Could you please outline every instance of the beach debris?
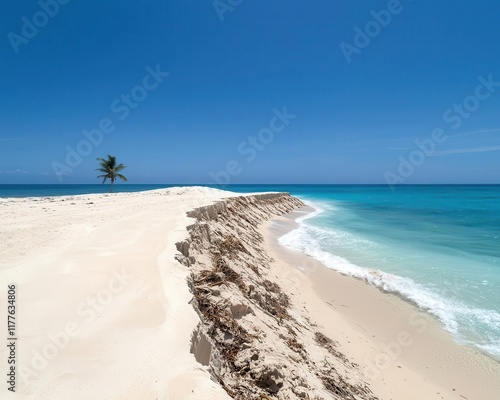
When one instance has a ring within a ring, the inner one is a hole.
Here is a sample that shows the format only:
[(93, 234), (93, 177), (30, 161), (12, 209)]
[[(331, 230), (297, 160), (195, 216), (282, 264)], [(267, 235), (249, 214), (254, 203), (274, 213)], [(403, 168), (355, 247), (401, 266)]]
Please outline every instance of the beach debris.
[[(178, 261), (190, 267), (189, 285), (193, 295), (193, 306), (200, 316), (200, 323), (193, 335), (191, 349), (198, 361), (210, 367), (213, 377), (232, 398), (240, 400), (308, 399), (313, 400), (377, 400), (362, 380), (357, 378), (360, 373), (342, 352), (338, 344), (315, 329), (316, 324), (308, 318), (307, 311), (293, 305), (293, 299), (267, 274), (274, 260), (263, 250), (263, 238), (257, 228), (264, 220), (290, 212), (304, 205), (301, 201), (283, 193), (270, 194), (236, 197), (188, 212), (188, 216), (195, 218), (195, 223), (188, 227), (189, 236), (187, 240), (177, 243)], [(197, 259), (192, 264), (188, 259)]]
[(318, 344), (326, 349), (332, 355), (343, 362), (345, 365), (356, 366), (356, 364), (350, 362), (345, 355), (336, 349), (338, 343), (325, 336), (325, 335), (317, 331), (315, 334), (315, 339)]
[(242, 253), (250, 254), (244, 246), (239, 239), (238, 239), (233, 235), (228, 235), (223, 238), (217, 245), (222, 255), (227, 255), (230, 259), (234, 258), (239, 251), (244, 252)]

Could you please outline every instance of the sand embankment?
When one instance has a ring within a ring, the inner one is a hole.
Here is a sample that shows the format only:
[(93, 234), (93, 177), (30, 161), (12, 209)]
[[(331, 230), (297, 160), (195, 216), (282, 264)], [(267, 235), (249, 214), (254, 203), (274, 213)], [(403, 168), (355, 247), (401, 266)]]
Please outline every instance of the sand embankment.
[(465, 347), (457, 345), (432, 317), (396, 296), (385, 293), (359, 280), (338, 274), (303, 254), (286, 250), (277, 243), (276, 238), (293, 228), (295, 218), (311, 211), (306, 207), (280, 218), (301, 205), (295, 199), (285, 194), (227, 199), (210, 207), (196, 210), (188, 214), (197, 221), (188, 227), (189, 238), (179, 244), (181, 259), (191, 270), (190, 284), (194, 295), (193, 303), (202, 321), (193, 336), (192, 350), (200, 362), (209, 367), (212, 374), (233, 397), (240, 399), (276, 398), (281, 399), (390, 399), (415, 400), (464, 399), (493, 400), (499, 398), (499, 365), (492, 360)]
[(301, 298), (293, 298), (280, 287), (280, 277), (276, 275), (273, 259), (263, 250), (263, 237), (258, 228), (262, 222), (273, 217), (285, 214), (304, 205), (288, 194), (274, 194), (249, 196), (227, 199), (208, 207), (199, 208), (188, 214), (197, 220), (188, 228), (189, 238), (177, 245), (183, 256), (180, 260), (191, 269), (190, 284), (194, 295), (193, 304), (200, 316), (201, 322), (193, 337), (192, 350), (199, 361), (210, 368), (213, 375), (232, 397), (239, 399), (307, 399), (375, 399), (359, 372), (356, 364), (339, 352), (335, 341), (325, 335), (315, 322), (310, 319), (307, 312), (298, 308)]

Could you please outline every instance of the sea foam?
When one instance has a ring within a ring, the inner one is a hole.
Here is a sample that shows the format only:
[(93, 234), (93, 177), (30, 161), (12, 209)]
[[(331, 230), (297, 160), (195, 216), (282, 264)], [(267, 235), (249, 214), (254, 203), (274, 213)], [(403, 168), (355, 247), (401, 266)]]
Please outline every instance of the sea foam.
[(331, 205), (306, 202), (314, 211), (295, 220), (300, 226), (278, 239), (279, 243), (284, 246), (293, 250), (302, 252), (316, 259), (326, 266), (343, 274), (361, 279), (383, 291), (397, 294), (438, 318), (444, 326), (446, 330), (453, 334), (458, 343), (473, 345), (497, 359), (500, 359), (500, 315), (497, 311), (472, 307), (457, 299), (453, 299), (445, 296), (447, 290), (441, 290), (416, 282), (412, 279), (376, 269), (372, 269), (360, 266), (323, 248), (322, 244), (332, 240), (345, 246), (353, 246), (361, 251), (376, 246), (374, 242), (365, 238), (340, 230), (319, 227), (311, 225), (307, 221), (318, 216), (324, 212), (326, 207), (332, 210)]

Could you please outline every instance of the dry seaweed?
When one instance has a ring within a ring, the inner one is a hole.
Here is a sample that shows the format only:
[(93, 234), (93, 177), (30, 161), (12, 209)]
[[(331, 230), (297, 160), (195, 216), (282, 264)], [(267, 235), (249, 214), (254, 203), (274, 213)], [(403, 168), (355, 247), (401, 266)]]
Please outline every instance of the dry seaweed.
[(344, 354), (336, 349), (337, 343), (332, 340), (321, 333), (316, 331), (315, 335), (315, 339), (318, 344), (328, 350), (328, 352), (336, 358), (342, 360), (345, 365), (354, 366), (356, 364), (351, 363)]
[(359, 400), (360, 398), (374, 400), (378, 400), (372, 393), (370, 389), (364, 385), (353, 385), (347, 382), (340, 376), (333, 377), (325, 374), (317, 374), (318, 378), (320, 379), (327, 390), (334, 394), (338, 396), (343, 400)]
[(209, 286), (213, 286), (222, 284), (224, 280), (222, 274), (218, 273), (214, 271), (206, 270), (204, 270), (197, 275), (195, 281), (194, 280), (195, 286), (199, 286), (204, 284)]
[[(367, 386), (350, 384), (325, 358), (325, 364), (321, 366), (311, 359), (297, 332), (302, 332), (290, 314), (291, 301), (278, 284), (262, 277), (260, 267), (265, 269), (273, 260), (260, 248), (263, 238), (255, 228), (265, 218), (258, 212), (264, 212), (271, 216), (290, 211), (296, 206), (302, 205), (300, 201), (281, 204), (283, 198), (260, 201), (246, 198), (226, 199), (224, 207), (214, 205), (213, 209), (203, 209), (192, 214), (200, 224), (207, 219), (217, 220), (216, 229), (210, 231), (210, 224), (203, 229), (195, 227), (189, 231), (191, 236), (185, 249), (186, 256), (195, 253), (198, 261), (198, 254), (210, 257), (212, 267), (191, 275), (190, 284), (194, 297), (193, 304), (201, 316), (204, 331), (209, 338), (221, 369), (213, 370), (214, 377), (231, 397), (238, 400), (264, 400), (289, 398), (289, 392), (279, 393), (283, 388), (283, 380), (290, 385), (290, 379), (279, 365), (250, 362), (252, 349), (260, 349), (264, 358), (274, 349), (258, 347), (257, 342), (265, 343), (265, 337), (259, 336), (259, 330), (253, 335), (248, 332), (255, 328), (244, 319), (236, 319), (233, 311), (235, 298), (244, 303), (242, 296), (274, 318), (265, 323), (283, 325), (289, 333), (279, 337), (283, 345), (300, 355), (302, 360), (288, 353), (290, 363), (299, 362), (309, 366), (311, 374), (316, 375), (335, 399), (360, 400), (376, 400)], [(353, 366), (337, 348), (337, 343), (317, 331), (314, 335), (317, 344), (326, 349), (335, 359), (343, 362), (348, 372)], [(231, 297), (221, 294), (222, 289), (212, 287), (226, 285)], [(268, 376), (279, 377), (269, 383)], [(233, 287), (238, 287), (241, 293), (236, 293)], [(313, 400), (323, 400), (317, 396)], [(307, 390), (314, 388), (306, 385)], [(310, 329), (304, 325), (305, 330)]]
[(279, 320), (290, 319), (290, 316), (286, 308), (278, 298), (266, 292), (266, 293), (262, 294), (258, 293), (253, 294), (252, 297), (262, 309), (266, 311), (270, 314), (278, 318)]
[(214, 268), (217, 273), (222, 273), (227, 281), (231, 282), (236, 284), (242, 292), (247, 292), (247, 287), (240, 275), (233, 269), (229, 266), (227, 262), (223, 258), (219, 256), (215, 256), (213, 259)]
[(233, 235), (226, 235), (224, 239), (217, 244), (218, 249), (222, 255), (228, 256), (231, 259), (235, 258), (238, 252), (242, 252), (247, 254), (251, 254), (248, 251), (243, 245), (240, 240)]
[(305, 359), (308, 358), (306, 357), (307, 353), (302, 343), (298, 342), (296, 338), (294, 337), (289, 337), (286, 342), (289, 347), (290, 348), (294, 351), (298, 353)]
[(247, 266), (259, 277), (261, 276), (261, 274), (258, 267), (252, 264), (248, 263), (247, 262)]
[(227, 311), (228, 307), (226, 302), (222, 301), (215, 303), (208, 293), (195, 287), (194, 288), (194, 296), (197, 302), (197, 307), (204, 317), (206, 322), (211, 324), (208, 333), (214, 340), (222, 356), (229, 362), (234, 363), (235, 359), (243, 344), (251, 342), (252, 339), (248, 332), (237, 323)]

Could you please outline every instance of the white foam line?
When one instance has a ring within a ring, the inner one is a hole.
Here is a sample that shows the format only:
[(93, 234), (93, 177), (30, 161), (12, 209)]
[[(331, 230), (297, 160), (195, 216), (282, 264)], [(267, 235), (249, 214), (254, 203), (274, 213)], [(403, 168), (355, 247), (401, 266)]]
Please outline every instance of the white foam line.
[(317, 204), (307, 200), (302, 200), (306, 205), (314, 209), (315, 210), (310, 213), (305, 215), (306, 216), (299, 217), (294, 221), (298, 223), (300, 223), (299, 224), (308, 219), (313, 218), (319, 215), (324, 212), (324, 209), (323, 209), (317, 205)]
[[(485, 332), (479, 332), (474, 325), (479, 322), (500, 335), (500, 314), (495, 311), (469, 307), (461, 302), (445, 298), (411, 279), (373, 269), (369, 269), (356, 265), (341, 257), (321, 249), (319, 242), (310, 233), (317, 231), (333, 234), (328, 230), (306, 225), (301, 222), (323, 212), (323, 208), (318, 210), (317, 205), (310, 203), (311, 207), (317, 209), (313, 212), (296, 220), (300, 225), (298, 228), (286, 234), (278, 239), (280, 244), (293, 250), (299, 251), (317, 259), (326, 266), (343, 274), (359, 278), (387, 292), (396, 293), (413, 302), (422, 309), (438, 317), (448, 331), (453, 334), (458, 342), (472, 344), (495, 356), (500, 355), (500, 344), (497, 339), (486, 337)], [(486, 343), (473, 343), (465, 339), (460, 333), (460, 327), (480, 335)], [(459, 324), (459, 320), (463, 321), (464, 327)]]

